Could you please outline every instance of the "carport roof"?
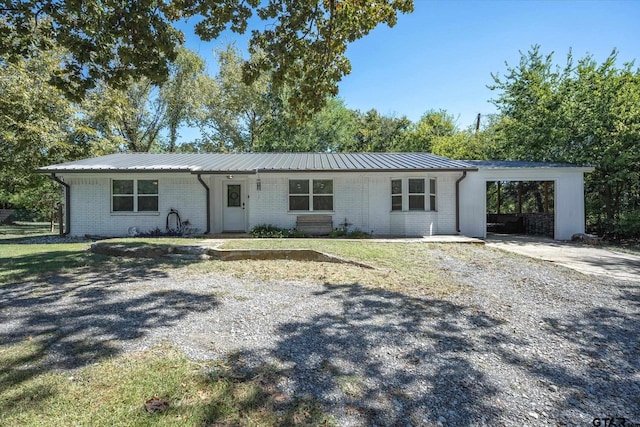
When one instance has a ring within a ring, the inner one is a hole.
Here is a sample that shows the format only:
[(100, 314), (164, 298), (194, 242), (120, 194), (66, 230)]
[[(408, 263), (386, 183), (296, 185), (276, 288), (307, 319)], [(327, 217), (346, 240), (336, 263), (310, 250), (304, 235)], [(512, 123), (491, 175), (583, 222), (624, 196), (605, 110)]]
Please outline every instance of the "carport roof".
[(480, 169), (510, 169), (517, 168), (521, 169), (528, 168), (581, 168), (591, 172), (594, 168), (590, 166), (581, 166), (572, 164), (562, 163), (533, 162), (512, 160), (466, 160), (465, 162)]
[(43, 167), (36, 170), (41, 173), (98, 172), (182, 172), (210, 174), (272, 172), (315, 171), (384, 171), (388, 172), (399, 171), (476, 171), (477, 167), (466, 162), (453, 160), (427, 153), (120, 153)]

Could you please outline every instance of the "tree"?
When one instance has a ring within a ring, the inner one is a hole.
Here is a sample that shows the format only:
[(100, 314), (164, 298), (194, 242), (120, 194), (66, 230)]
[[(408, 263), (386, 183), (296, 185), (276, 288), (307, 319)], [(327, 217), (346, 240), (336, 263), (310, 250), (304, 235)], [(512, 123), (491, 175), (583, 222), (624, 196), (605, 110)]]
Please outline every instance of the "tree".
[(195, 26), (195, 32), (204, 40), (216, 39), (225, 28), (241, 34), (247, 30), (249, 19), (255, 16), (266, 23), (263, 30), (252, 30), (250, 53), (262, 51), (266, 54), (257, 62), (244, 64), (244, 75), (247, 81), (255, 81), (262, 72), (273, 72), (274, 85), (293, 88), (288, 100), (297, 112), (303, 115), (310, 109), (317, 110), (329, 95), (337, 94), (337, 82), (350, 71), (350, 64), (345, 55), (347, 44), (363, 37), (379, 24), (396, 25), (398, 12), (407, 13), (413, 10), (413, 0), (372, 0), (365, 2), (345, 0), (268, 0), (229, 0), (213, 1), (205, 0), (131, 1), (109, 0), (64, 1), (58, 0), (0, 0), (0, 8), (4, 17), (0, 22), (0, 55), (9, 62), (35, 56), (44, 43), (34, 43), (33, 32), (40, 31), (54, 44), (66, 49), (70, 53), (63, 61), (65, 72), (52, 76), (57, 86), (78, 99), (102, 80), (115, 87), (126, 87), (132, 79), (145, 78), (153, 84), (161, 84), (169, 75), (169, 64), (176, 59), (185, 35), (173, 25), (194, 16), (201, 20)]
[(415, 152), (431, 152), (434, 141), (437, 138), (453, 137), (457, 131), (454, 117), (444, 110), (430, 110), (423, 114), (419, 121), (408, 131), (407, 146), (402, 148), (402, 151)]
[(254, 148), (255, 151), (273, 151), (282, 152), (286, 151), (311, 152), (332, 152), (343, 151), (345, 147), (352, 145), (357, 133), (358, 116), (356, 112), (345, 107), (344, 101), (338, 98), (334, 98), (327, 101), (326, 105), (303, 123), (299, 123), (291, 119), (291, 113), (284, 105), (267, 125), (265, 131)]
[(83, 126), (80, 106), (71, 102), (63, 97), (59, 89), (49, 84), (49, 75), (63, 72), (60, 65), (64, 52), (59, 49), (53, 49), (31, 58), (8, 63), (0, 62), (0, 138), (2, 145), (0, 152), (0, 203), (36, 211), (42, 216), (50, 218), (60, 200), (59, 186), (50, 182), (47, 176), (33, 174), (36, 168), (56, 162), (61, 162), (97, 154), (90, 140), (86, 138), (87, 129)]
[(175, 62), (170, 65), (169, 79), (161, 86), (159, 95), (166, 111), (164, 122), (168, 132), (168, 152), (174, 152), (177, 146), (178, 130), (182, 124), (195, 124), (195, 118), (202, 102), (201, 90), (203, 85), (205, 66), (204, 60), (194, 52), (184, 48), (180, 48)]
[(565, 67), (554, 66), (552, 55), (542, 55), (536, 45), (528, 54), (523, 54), (517, 67), (508, 67), (505, 77), (494, 76), (495, 85), (490, 88), (500, 93), (493, 101), (502, 115), (496, 126), (499, 150), (505, 158), (539, 161), (550, 161), (592, 165), (596, 167), (595, 172), (586, 176), (585, 187), (588, 223), (600, 232), (612, 235), (640, 234), (640, 226), (635, 225), (640, 213), (640, 71), (633, 69), (633, 64), (626, 64), (621, 68), (616, 67), (616, 50), (600, 65), (590, 55), (576, 62), (569, 53)]
[(476, 133), (470, 130), (456, 132), (450, 135), (446, 135), (434, 138), (431, 143), (431, 152), (437, 155), (458, 160), (478, 160), (490, 158), (489, 151), (490, 143), (485, 132), (480, 132)]
[[(83, 120), (87, 128), (92, 130), (90, 138), (119, 150), (127, 150), (137, 152), (147, 152), (153, 150), (175, 151), (177, 145), (178, 131), (181, 125), (194, 122), (201, 100), (200, 91), (204, 77), (204, 61), (196, 54), (186, 49), (181, 49), (176, 62), (170, 65), (171, 71), (170, 78), (159, 86), (148, 79), (131, 80), (126, 87), (112, 87), (104, 82), (100, 83), (96, 89), (89, 91), (83, 103)], [(168, 131), (168, 141), (164, 146), (161, 136), (164, 129)]]
[[(203, 140), (200, 145), (206, 151), (250, 151), (260, 137), (271, 117), (274, 102), (278, 102), (270, 91), (272, 83), (268, 74), (263, 75), (256, 80), (249, 83), (244, 81), (242, 68), (244, 61), (236, 48), (228, 45), (225, 50), (217, 51), (217, 57), (219, 72), (214, 78), (205, 78), (201, 86), (202, 90), (200, 95), (203, 99), (200, 116), (198, 122), (203, 136)], [(261, 54), (257, 52), (250, 61), (255, 61)]]
[(102, 84), (91, 96), (92, 101), (89, 106), (93, 126), (101, 131), (101, 135), (95, 136), (112, 141), (118, 145), (118, 149), (136, 152), (148, 152), (159, 146), (159, 135), (165, 124), (166, 105), (159, 95), (160, 89), (154, 85), (152, 81), (144, 78), (135, 81), (131, 80), (126, 88), (115, 88)]
[(355, 139), (349, 144), (342, 147), (340, 151), (353, 152), (371, 152), (402, 151), (407, 145), (408, 132), (411, 127), (412, 123), (409, 119), (404, 116), (399, 118), (383, 116), (373, 109), (363, 114), (359, 113), (358, 127)]

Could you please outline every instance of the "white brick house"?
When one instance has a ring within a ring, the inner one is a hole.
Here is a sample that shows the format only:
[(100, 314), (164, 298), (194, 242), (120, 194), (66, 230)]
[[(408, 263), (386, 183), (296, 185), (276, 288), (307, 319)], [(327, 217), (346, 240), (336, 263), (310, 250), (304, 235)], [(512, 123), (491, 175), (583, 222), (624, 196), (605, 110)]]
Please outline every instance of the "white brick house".
[(374, 235), (419, 236), (460, 233), (475, 237), (486, 237), (485, 183), (491, 179), (536, 179), (556, 182), (556, 239), (564, 239), (584, 230), (583, 174), (593, 169), (564, 165), (523, 164), (518, 162), (497, 164), (455, 161), (425, 153), (256, 153), (234, 154), (169, 154), (129, 153), (111, 155), (44, 167), (39, 172), (48, 173), (66, 188), (66, 232), (75, 235), (125, 236), (134, 228), (142, 233), (157, 228), (162, 230), (175, 218), (168, 214), (174, 210), (201, 233), (244, 232), (261, 223), (286, 228), (294, 228), (299, 215), (331, 215), (334, 227), (347, 223), (350, 229), (356, 228)]

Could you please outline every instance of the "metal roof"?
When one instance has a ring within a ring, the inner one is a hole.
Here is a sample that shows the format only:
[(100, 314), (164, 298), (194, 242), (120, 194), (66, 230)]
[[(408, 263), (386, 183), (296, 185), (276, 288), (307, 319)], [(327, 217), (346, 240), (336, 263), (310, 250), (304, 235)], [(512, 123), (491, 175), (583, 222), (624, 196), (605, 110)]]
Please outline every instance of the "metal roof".
[(36, 171), (44, 173), (79, 172), (83, 173), (108, 172), (186, 172), (207, 174), (222, 173), (238, 173), (309, 171), (319, 172), (324, 171), (446, 171), (477, 170), (477, 167), (466, 162), (453, 160), (427, 153), (120, 153), (42, 167)]
[(479, 169), (498, 169), (521, 168), (582, 168), (586, 170), (593, 170), (594, 168), (590, 166), (581, 166), (572, 164), (562, 163), (533, 162), (513, 160), (466, 160), (465, 163), (476, 167)]

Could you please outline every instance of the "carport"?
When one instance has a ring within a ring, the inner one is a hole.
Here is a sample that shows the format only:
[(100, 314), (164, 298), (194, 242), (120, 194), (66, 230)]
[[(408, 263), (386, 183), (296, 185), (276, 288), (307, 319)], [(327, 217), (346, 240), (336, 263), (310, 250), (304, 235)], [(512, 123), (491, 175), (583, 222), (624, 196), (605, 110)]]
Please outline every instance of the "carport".
[[(490, 228), (494, 227), (499, 231), (500, 224), (509, 231), (520, 231), (527, 233), (527, 226), (535, 223), (534, 228), (544, 230), (541, 234), (545, 234), (557, 240), (569, 240), (573, 234), (584, 233), (585, 227), (584, 194), (584, 173), (593, 171), (594, 167), (584, 167), (565, 164), (515, 161), (466, 161), (478, 168), (477, 172), (470, 173), (460, 183), (460, 233), (472, 237), (486, 238), (488, 223)], [(523, 191), (518, 193), (520, 211), (507, 215), (491, 210), (496, 206), (487, 207), (488, 191), (492, 191), (492, 185), (500, 189), (507, 183), (514, 183), (518, 187), (523, 188), (525, 183), (542, 186), (544, 205), (542, 215), (525, 219), (525, 214), (522, 210)], [(518, 221), (514, 224), (508, 225), (514, 218)]]

